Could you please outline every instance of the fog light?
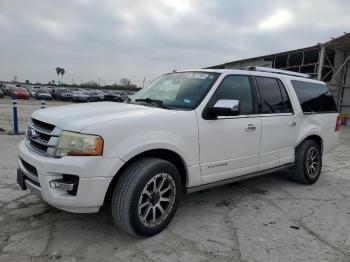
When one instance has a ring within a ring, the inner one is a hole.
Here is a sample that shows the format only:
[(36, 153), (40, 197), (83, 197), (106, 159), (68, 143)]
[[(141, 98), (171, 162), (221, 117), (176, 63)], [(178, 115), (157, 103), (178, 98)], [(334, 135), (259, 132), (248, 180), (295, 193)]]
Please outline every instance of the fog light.
[(76, 196), (77, 194), (78, 187), (79, 183), (79, 177), (75, 175), (73, 175), (63, 174), (61, 179), (57, 179), (49, 181), (49, 184), (51, 188), (64, 191), (67, 191), (67, 193), (73, 196)]
[(72, 191), (74, 188), (75, 183), (70, 183), (66, 181), (63, 179), (55, 179), (57, 180), (53, 180), (49, 181), (49, 183), (50, 187), (55, 189), (67, 191)]

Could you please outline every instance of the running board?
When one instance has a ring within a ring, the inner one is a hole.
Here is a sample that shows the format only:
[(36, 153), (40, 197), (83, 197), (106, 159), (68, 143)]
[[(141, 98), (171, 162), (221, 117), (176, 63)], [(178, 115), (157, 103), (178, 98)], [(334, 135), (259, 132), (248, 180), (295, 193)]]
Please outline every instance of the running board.
[(278, 167), (265, 170), (249, 174), (236, 177), (219, 181), (202, 185), (185, 189), (186, 194), (187, 193), (191, 193), (219, 186), (239, 181), (267, 174), (272, 173), (286, 169), (291, 167), (295, 164), (291, 163), (293, 164), (288, 164)]

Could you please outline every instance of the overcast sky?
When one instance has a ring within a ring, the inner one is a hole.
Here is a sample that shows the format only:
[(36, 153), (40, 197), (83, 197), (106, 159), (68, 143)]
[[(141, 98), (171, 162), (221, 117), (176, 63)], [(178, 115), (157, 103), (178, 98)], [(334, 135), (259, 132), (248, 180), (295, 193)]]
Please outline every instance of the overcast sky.
[(163, 73), (178, 69), (199, 68), (244, 58), (304, 47), (327, 41), (350, 30), (350, 0), (319, 1), (303, 0), (286, 1), (230, 0), (133, 0), (126, 1), (113, 0), (0, 0), (0, 80), (11, 80), (16, 74), (21, 82), (25, 80), (47, 82), (56, 78), (55, 68), (60, 65), (66, 69), (65, 82), (71, 83), (73, 77), (75, 82), (101, 79), (101, 85), (105, 79), (106, 84), (118, 82), (120, 78), (127, 77), (139, 85), (145, 77), (149, 80)]

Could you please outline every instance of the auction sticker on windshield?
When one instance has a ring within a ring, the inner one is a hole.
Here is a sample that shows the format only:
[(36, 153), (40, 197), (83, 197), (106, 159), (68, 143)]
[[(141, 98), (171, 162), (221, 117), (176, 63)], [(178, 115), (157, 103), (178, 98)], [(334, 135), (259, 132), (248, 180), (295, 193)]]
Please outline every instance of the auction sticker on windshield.
[(198, 73), (189, 73), (187, 76), (187, 78), (200, 79), (206, 79), (208, 76), (208, 74)]

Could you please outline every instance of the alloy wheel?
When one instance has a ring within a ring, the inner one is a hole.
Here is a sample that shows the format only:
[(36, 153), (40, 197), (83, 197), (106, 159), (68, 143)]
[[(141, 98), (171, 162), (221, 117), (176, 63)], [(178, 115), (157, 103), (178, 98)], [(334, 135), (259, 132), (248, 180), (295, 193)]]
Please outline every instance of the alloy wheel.
[(320, 164), (320, 156), (318, 151), (317, 148), (313, 147), (310, 147), (307, 153), (307, 157), (306, 164), (307, 172), (310, 177), (314, 177), (318, 175)]
[(175, 182), (171, 175), (164, 173), (160, 173), (155, 176), (150, 180), (148, 182), (143, 189), (143, 190), (139, 199), (138, 208), (138, 215), (141, 223), (146, 227), (151, 228), (157, 226), (163, 222), (169, 215), (174, 205), (176, 194), (176, 187)]

